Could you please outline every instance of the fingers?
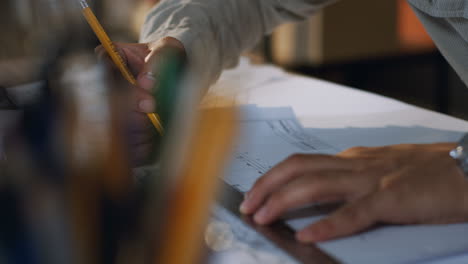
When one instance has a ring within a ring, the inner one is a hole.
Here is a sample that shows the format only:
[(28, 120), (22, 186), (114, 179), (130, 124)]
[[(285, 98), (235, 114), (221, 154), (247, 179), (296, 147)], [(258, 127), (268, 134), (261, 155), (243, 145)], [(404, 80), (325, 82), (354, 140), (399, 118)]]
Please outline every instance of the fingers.
[[(149, 53), (149, 49), (147, 44), (115, 44), (117, 51), (118, 51), (134, 73), (138, 73), (143, 68), (149, 66), (145, 66), (145, 58)], [(145, 113), (153, 113), (156, 108), (156, 103), (153, 97), (149, 91), (141, 88), (142, 87), (135, 87), (132, 91), (134, 96), (132, 103), (132, 107), (134, 111)], [(108, 61), (109, 64), (114, 65), (110, 62), (110, 58), (103, 46), (98, 46), (95, 51), (99, 59), (103, 61)]]
[(139, 112), (135, 111), (131, 111), (130, 116), (130, 121), (129, 132), (132, 133), (138, 133), (152, 127), (152, 123), (151, 122), (148, 118), (146, 114)]
[[(149, 44), (132, 43), (134, 44), (124, 43), (115, 43), (115, 47), (121, 56), (128, 65), (136, 77), (138, 86), (151, 93), (154, 92), (154, 87), (157, 76), (159, 72), (159, 67), (164, 61), (166, 51), (171, 51), (171, 54), (181, 56), (181, 58), (185, 58), (185, 49), (181, 42), (176, 39), (168, 37), (169, 38), (164, 38), (157, 42), (153, 43), (150, 50)], [(103, 46), (98, 46), (95, 51), (99, 59), (104, 61), (111, 60)], [(146, 101), (139, 100), (137, 104), (147, 112), (152, 106), (151, 101), (145, 100)], [(140, 96), (143, 93), (139, 92)]]
[(138, 111), (144, 113), (152, 113), (154, 112), (156, 108), (156, 104), (155, 100), (151, 94), (150, 92), (139, 87), (135, 87), (134, 92), (136, 98), (134, 101), (134, 107), (135, 111)]
[(130, 154), (131, 162), (132, 166), (140, 166), (145, 164), (151, 156), (153, 150), (156, 142), (157, 138), (152, 127), (150, 122), (145, 114), (140, 113), (136, 112), (132, 112), (130, 116), (130, 124), (128, 133), (129, 137)]
[(130, 123), (128, 127), (128, 132), (130, 136), (130, 144), (138, 144), (145, 143), (151, 140), (154, 136), (152, 126), (152, 124), (148, 118), (145, 114), (134, 111), (132, 111), (130, 119)]
[(127, 45), (125, 46), (121, 44), (116, 44), (116, 48), (119, 53), (124, 61), (128, 64), (127, 65), (134, 76), (135, 76), (139, 73), (145, 62), (144, 59), (147, 55), (149, 52), (146, 45), (141, 45), (138, 49), (134, 48), (137, 46), (131, 45)]
[[(133, 108), (137, 111), (145, 113), (150, 113), (154, 112), (156, 108), (156, 104), (152, 94), (156, 79), (155, 77), (158, 73), (158, 69), (157, 65), (162, 63), (163, 59), (163, 51), (167, 49), (175, 50), (184, 55), (185, 57), (185, 50), (182, 44), (177, 40), (173, 38), (164, 38), (152, 46), (150, 51), (149, 44), (141, 44), (115, 43), (115, 47), (135, 75), (137, 75), (137, 81), (138, 85), (135, 89), (136, 100)], [(98, 46), (95, 51), (99, 59), (105, 61), (110, 59), (106, 51), (102, 46)]]
[(353, 181), (353, 177), (347, 173), (339, 172), (333, 172), (325, 174), (298, 178), (291, 182), (268, 197), (264, 205), (255, 213), (254, 218), (255, 222), (259, 224), (268, 224), (275, 220), (288, 210), (301, 207), (316, 202), (328, 202), (341, 200), (353, 193), (356, 188), (357, 181)]
[(385, 205), (381, 204), (382, 199), (382, 195), (378, 193), (374, 193), (349, 203), (345, 205), (329, 216), (302, 230), (296, 233), (296, 239), (302, 242), (307, 243), (318, 242), (345, 236), (356, 233), (370, 227), (378, 221), (380, 211), (379, 207), (383, 207), (382, 210), (385, 210)]
[[(152, 132), (152, 126), (147, 117), (144, 113), (153, 113), (156, 107), (156, 103), (148, 88), (146, 90), (139, 86), (135, 86), (132, 90), (132, 98), (131, 96), (132, 108), (136, 111), (131, 114), (130, 139), (132, 165), (137, 166), (145, 164), (148, 159), (151, 155), (153, 150), (155, 138)], [(115, 43), (116, 50), (117, 50), (132, 72), (135, 76), (141, 72), (144, 67), (151, 67), (146, 64), (145, 58), (151, 53), (147, 44), (137, 44)], [(102, 46), (98, 46), (95, 51), (99, 60), (106, 62), (116, 69), (116, 66), (112, 62), (107, 52)]]
[(303, 242), (317, 242), (349, 235), (365, 230), (377, 222), (394, 224), (431, 223), (448, 223), (464, 218), (465, 209), (460, 209), (459, 204), (466, 199), (466, 185), (460, 183), (460, 171), (446, 154), (450, 145), (441, 147), (434, 145), (400, 145), (375, 148), (352, 148), (335, 156), (311, 155), (296, 155), (281, 163), (257, 181), (242, 205), (241, 211), (245, 213), (255, 213), (254, 220), (261, 224), (268, 224), (288, 210), (319, 201), (344, 198), (348, 203), (329, 216), (302, 230), (296, 234), (297, 239)]
[[(127, 64), (131, 71), (135, 76), (140, 73), (141, 70), (145, 63), (145, 58), (149, 55), (150, 51), (147, 44), (131, 43), (114, 43), (116, 49), (122, 58)], [(111, 61), (111, 60), (107, 52), (101, 44), (100, 46), (96, 47), (95, 52), (97, 56), (100, 61)], [(114, 63), (109, 63), (112, 65)]]
[(155, 76), (158, 71), (156, 64), (160, 58), (159, 53), (158, 55), (158, 50), (152, 50), (145, 59), (145, 62), (142, 67), (137, 77), (137, 81), (139, 86), (144, 89), (150, 92), (152, 92), (153, 89), (156, 81), (156, 77)]
[(241, 205), (240, 211), (245, 214), (253, 214), (262, 205), (268, 196), (282, 186), (298, 176), (310, 174), (324, 169), (343, 170), (348, 170), (352, 169), (354, 163), (347, 159), (333, 156), (321, 155), (308, 155), (298, 154), (290, 157), (276, 166), (257, 181), (247, 195), (245, 200)]
[(137, 167), (145, 165), (150, 161), (155, 143), (152, 141), (143, 144), (135, 145), (132, 146), (130, 158), (131, 158), (131, 163), (133, 167)]

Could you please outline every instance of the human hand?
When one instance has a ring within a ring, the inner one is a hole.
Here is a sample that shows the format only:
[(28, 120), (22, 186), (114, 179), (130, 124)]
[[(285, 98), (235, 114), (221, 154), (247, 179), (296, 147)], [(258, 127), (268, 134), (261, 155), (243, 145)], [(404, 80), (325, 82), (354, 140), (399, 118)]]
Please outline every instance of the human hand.
[[(155, 101), (151, 94), (155, 84), (155, 79), (158, 74), (157, 70), (160, 64), (163, 63), (164, 55), (167, 50), (175, 51), (182, 55), (180, 56), (185, 58), (185, 49), (182, 43), (176, 39), (171, 37), (167, 37), (153, 43), (115, 43), (115, 47), (129, 67), (132, 72), (136, 77), (137, 81), (137, 85), (134, 90), (135, 94), (134, 110), (144, 113), (152, 113), (155, 109)], [(96, 52), (99, 58), (105, 60), (108, 56), (106, 51), (102, 45), (96, 48)]]
[(254, 221), (259, 224), (269, 224), (277, 219), (288, 210), (305, 206), (317, 202), (345, 201), (344, 205), (332, 214), (296, 233), (296, 238), (302, 242), (317, 242), (354, 234), (380, 222), (392, 224), (443, 224), (468, 221), (468, 182), (454, 160), (447, 154), (456, 144), (446, 143), (422, 145), (399, 145), (371, 148), (352, 148), (335, 156), (319, 155), (294, 155), (279, 164), (257, 181), (241, 206), (241, 212), (254, 215)]
[[(116, 48), (133, 73), (137, 80), (137, 85), (132, 88), (133, 95), (131, 99), (133, 110), (130, 118), (131, 124), (130, 128), (131, 152), (132, 162), (134, 166), (144, 165), (154, 149), (155, 141), (155, 137), (154, 128), (145, 113), (154, 113), (156, 106), (155, 100), (152, 95), (152, 89), (155, 88), (155, 77), (158, 72), (154, 72), (162, 62), (166, 50), (176, 51), (185, 56), (185, 50), (182, 44), (178, 40), (169, 37), (164, 38), (157, 42), (149, 44), (125, 43), (115, 43)], [(97, 46), (96, 51), (99, 58), (103, 60), (109, 59), (107, 53), (102, 46)]]

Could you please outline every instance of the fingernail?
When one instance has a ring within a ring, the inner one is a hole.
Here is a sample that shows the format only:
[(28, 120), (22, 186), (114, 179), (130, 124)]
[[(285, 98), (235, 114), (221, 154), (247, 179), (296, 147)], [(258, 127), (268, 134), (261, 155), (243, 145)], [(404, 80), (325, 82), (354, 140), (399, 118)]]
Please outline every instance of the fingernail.
[(154, 112), (155, 105), (153, 101), (148, 99), (147, 100), (143, 100), (139, 103), (139, 107), (140, 111), (147, 113), (151, 113)]
[(250, 196), (250, 192), (246, 192), (244, 196), (244, 200), (241, 204), (239, 209), (241, 213), (246, 214), (252, 213), (250, 211), (251, 203), (249, 198)]
[(146, 73), (145, 73), (139, 77), (138, 82), (140, 87), (148, 91), (151, 91), (153, 88), (156, 79), (153, 73), (149, 72), (148, 72)]
[(150, 80), (155, 81), (156, 79), (154, 73), (150, 72), (146, 72), (145, 74), (144, 72), (144, 77)]
[(244, 200), (241, 204), (239, 209), (241, 213), (246, 214), (250, 213), (249, 212), (248, 209), (249, 209), (247, 200)]
[(254, 221), (259, 224), (266, 224), (268, 220), (269, 215), (269, 211), (268, 208), (264, 207), (263, 207), (255, 214), (254, 219)]

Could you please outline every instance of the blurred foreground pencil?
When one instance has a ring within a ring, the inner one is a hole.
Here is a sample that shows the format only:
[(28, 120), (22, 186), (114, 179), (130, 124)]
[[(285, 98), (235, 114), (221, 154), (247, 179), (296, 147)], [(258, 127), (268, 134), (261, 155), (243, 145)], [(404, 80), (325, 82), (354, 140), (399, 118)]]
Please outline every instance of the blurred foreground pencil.
[(169, 200), (162, 239), (163, 243), (157, 244), (161, 247), (157, 249), (156, 263), (187, 264), (197, 263), (202, 249), (201, 244), (204, 228), (209, 216), (210, 208), (214, 200), (217, 186), (219, 181), (217, 177), (222, 173), (232, 146), (236, 132), (236, 112), (234, 108), (202, 110), (192, 137), (186, 160), (181, 175)]
[[(79, 0), (81, 4), (83, 14), (90, 26), (105, 49), (109, 55), (114, 64), (118, 67), (123, 76), (133, 85), (137, 83), (135, 78), (130, 71), (125, 62), (116, 49), (113, 43), (108, 35), (105, 31), (95, 15), (89, 6), (86, 0)], [(164, 129), (160, 120), (159, 116), (155, 113), (148, 113), (147, 115), (156, 129), (157, 129), (160, 135), (164, 135)]]

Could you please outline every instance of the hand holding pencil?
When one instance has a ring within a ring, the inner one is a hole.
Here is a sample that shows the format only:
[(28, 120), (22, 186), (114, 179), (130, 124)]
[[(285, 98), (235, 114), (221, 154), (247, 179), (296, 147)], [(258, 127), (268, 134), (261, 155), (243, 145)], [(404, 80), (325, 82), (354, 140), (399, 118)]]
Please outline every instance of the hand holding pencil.
[[(162, 102), (154, 96), (154, 90), (158, 90), (160, 75), (158, 70), (154, 73), (149, 73), (153, 65), (160, 65), (164, 51), (167, 47), (175, 48), (172, 43), (164, 42), (151, 51), (147, 44), (123, 43), (115, 43), (115, 47), (119, 52), (131, 71), (136, 77), (137, 85), (133, 87), (132, 107), (131, 120), (132, 124), (131, 133), (131, 148), (135, 151), (131, 154), (135, 161), (132, 162), (135, 166), (144, 165), (151, 156), (152, 150), (154, 150), (157, 139), (154, 138), (154, 129), (151, 128), (146, 113), (151, 113), (160, 107)], [(102, 59), (108, 59), (107, 53), (103, 47), (99, 45), (96, 49), (97, 56)], [(148, 58), (147, 62), (144, 58)]]
[(130, 141), (131, 150), (132, 166), (140, 166), (145, 165), (152, 160), (157, 141), (154, 137), (154, 129), (150, 129), (146, 124), (150, 121), (160, 135), (164, 134), (163, 124), (159, 115), (155, 114), (158, 104), (156, 104), (155, 94), (158, 89), (159, 81), (158, 70), (157, 66), (168, 62), (162, 62), (168, 50), (172, 54), (176, 53), (179, 59), (185, 60), (185, 50), (182, 44), (177, 40), (173, 38), (165, 38), (155, 43), (150, 44), (130, 43), (113, 43), (102, 27), (85, 0), (79, 0), (81, 4), (83, 14), (91, 27), (102, 44), (102, 45), (96, 48), (97, 55), (102, 59), (109, 58), (122, 74), (134, 87), (134, 97), (132, 99), (135, 110), (131, 117)]
[[(177, 40), (173, 38), (166, 38), (153, 45), (151, 51), (148, 44), (121, 44), (120, 47), (115, 45), (108, 36), (85, 0), (80, 0), (83, 14), (92, 29), (102, 44), (97, 50), (101, 57), (105, 54), (107, 54), (123, 75), (131, 84), (139, 86), (137, 92), (137, 110), (146, 113), (151, 122), (162, 136), (164, 132), (163, 125), (158, 115), (154, 113), (155, 107), (155, 100), (152, 96), (156, 77), (157, 74), (153, 71), (155, 65), (167, 49), (175, 51), (185, 57), (185, 50), (182, 44)], [(130, 69), (139, 75), (136, 79)]]

